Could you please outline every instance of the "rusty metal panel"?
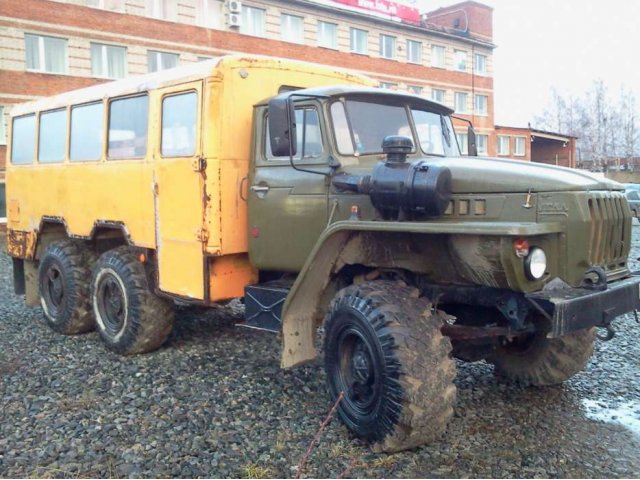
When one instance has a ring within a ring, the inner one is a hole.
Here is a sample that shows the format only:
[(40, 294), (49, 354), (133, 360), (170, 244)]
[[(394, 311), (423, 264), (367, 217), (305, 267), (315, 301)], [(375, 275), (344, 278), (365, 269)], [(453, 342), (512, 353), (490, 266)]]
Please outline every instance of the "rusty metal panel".
[(10, 229), (7, 232), (7, 251), (9, 255), (16, 258), (33, 259), (35, 255), (37, 236), (36, 232), (21, 231)]

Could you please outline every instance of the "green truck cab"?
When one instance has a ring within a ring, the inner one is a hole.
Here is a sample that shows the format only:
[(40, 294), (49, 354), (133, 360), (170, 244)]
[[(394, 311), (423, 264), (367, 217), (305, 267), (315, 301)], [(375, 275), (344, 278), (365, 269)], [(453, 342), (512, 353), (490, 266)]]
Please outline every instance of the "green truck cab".
[[(250, 261), (260, 272), (260, 284), (245, 288), (247, 326), (283, 332), (282, 366), (291, 367), (316, 359), (320, 335), (329, 390), (342, 421), (357, 435), (371, 442), (377, 450), (396, 451), (431, 441), (441, 435), (453, 413), (455, 365), (452, 356), (469, 362), (483, 359), (495, 365), (495, 374), (528, 385), (553, 385), (580, 373), (592, 354), (598, 326), (610, 332), (613, 318), (638, 308), (640, 279), (630, 273), (627, 263), (631, 236), (631, 213), (621, 185), (576, 170), (509, 160), (460, 156), (449, 108), (418, 96), (362, 87), (327, 87), (286, 92), (254, 106), (252, 161), (247, 191)], [(470, 129), (470, 152), (475, 137)]]

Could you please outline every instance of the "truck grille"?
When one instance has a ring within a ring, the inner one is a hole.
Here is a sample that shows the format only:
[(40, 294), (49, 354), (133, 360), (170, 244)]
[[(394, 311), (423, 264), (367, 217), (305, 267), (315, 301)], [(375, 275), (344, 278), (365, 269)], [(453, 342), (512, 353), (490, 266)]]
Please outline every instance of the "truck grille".
[(631, 221), (629, 209), (626, 199), (622, 193), (616, 192), (592, 192), (589, 197), (588, 202), (591, 220), (590, 245), (590, 264), (603, 267), (607, 270), (618, 270), (625, 267), (629, 248)]

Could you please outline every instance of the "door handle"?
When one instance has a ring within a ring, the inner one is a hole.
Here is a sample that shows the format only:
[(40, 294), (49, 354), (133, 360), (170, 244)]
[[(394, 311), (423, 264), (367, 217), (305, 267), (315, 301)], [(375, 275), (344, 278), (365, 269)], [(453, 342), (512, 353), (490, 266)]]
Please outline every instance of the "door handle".
[(265, 193), (269, 191), (270, 187), (265, 185), (252, 185), (250, 188), (251, 191), (257, 193)]

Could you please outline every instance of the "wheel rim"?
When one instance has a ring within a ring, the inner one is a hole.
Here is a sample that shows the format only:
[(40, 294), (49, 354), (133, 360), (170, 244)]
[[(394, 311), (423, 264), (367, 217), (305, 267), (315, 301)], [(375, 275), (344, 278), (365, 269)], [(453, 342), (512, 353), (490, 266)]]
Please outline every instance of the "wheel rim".
[(380, 383), (380, 376), (376, 373), (375, 362), (375, 356), (370, 344), (358, 329), (351, 327), (345, 329), (339, 334), (337, 345), (338, 361), (337, 390), (344, 392), (344, 400), (348, 408), (360, 415), (369, 415), (374, 411), (379, 399)]
[(103, 275), (98, 284), (96, 289), (98, 310), (105, 330), (110, 336), (115, 336), (121, 331), (124, 326), (126, 317), (126, 299), (122, 288), (117, 278), (110, 273)]
[(46, 269), (43, 288), (43, 294), (48, 312), (53, 319), (58, 316), (63, 309), (66, 301), (66, 284), (61, 269), (57, 264), (53, 263)]

